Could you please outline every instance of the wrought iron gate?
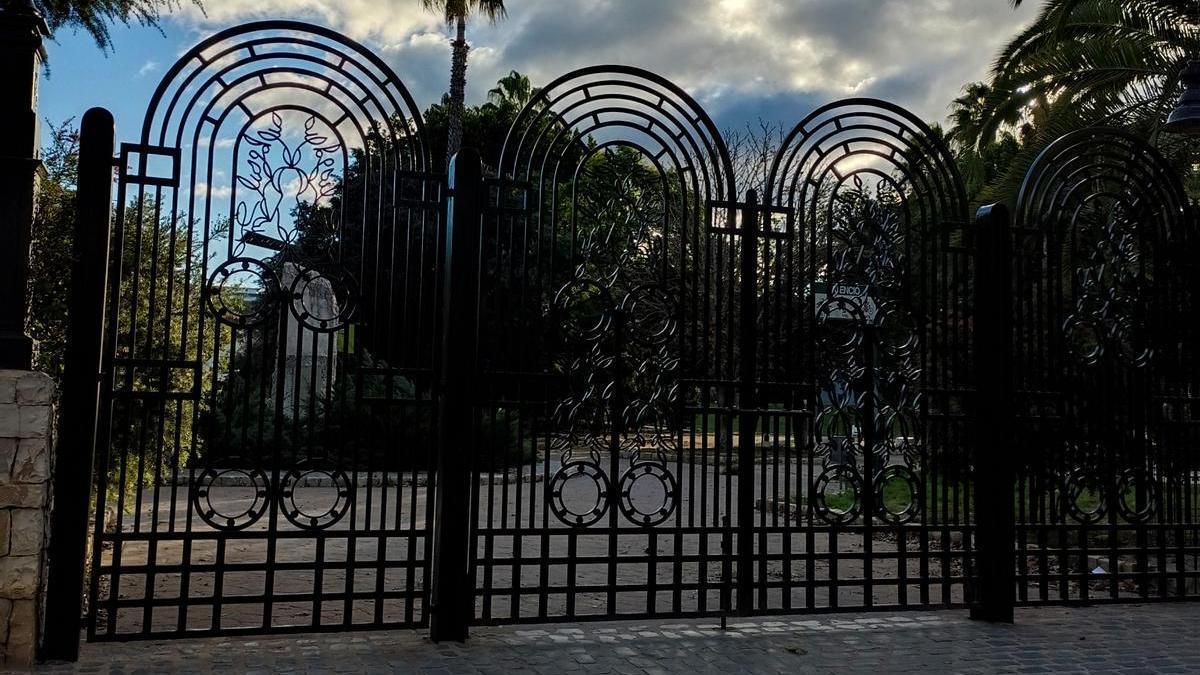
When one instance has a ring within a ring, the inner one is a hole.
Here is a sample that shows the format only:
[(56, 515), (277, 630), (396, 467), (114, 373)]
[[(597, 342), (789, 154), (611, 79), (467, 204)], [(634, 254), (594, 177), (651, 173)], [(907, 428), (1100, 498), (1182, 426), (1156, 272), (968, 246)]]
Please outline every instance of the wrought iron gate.
[(757, 350), (754, 378), (762, 439), (755, 452), (754, 502), (768, 504), (755, 517), (755, 611), (953, 606), (967, 603), (972, 572), (970, 414), (972, 404), (970, 279), (973, 253), (967, 245), (967, 200), (952, 154), (923, 122), (903, 109), (879, 100), (851, 99), (817, 109), (795, 128), (778, 154), (769, 181), (770, 206), (762, 211)]
[(489, 337), (480, 349), (480, 468), (487, 476), (476, 499), (475, 540), (476, 619), (481, 623), (674, 614), (716, 614), (730, 608), (731, 519), (735, 518), (735, 425), (737, 237), (730, 158), (714, 124), (685, 92), (654, 74), (629, 67), (578, 70), (549, 84), (516, 120), (498, 163), (501, 179), (493, 183), (484, 218), (481, 263), (480, 333)]
[(508, 138), (482, 225), (480, 332), (479, 467), (485, 478), (474, 501), (476, 621), (493, 622), (963, 605), (970, 572), (970, 459), (967, 451), (970, 251), (963, 243), (967, 203), (951, 157), (926, 126), (899, 108), (877, 101), (851, 100), (820, 109), (796, 127), (775, 163), (768, 200), (735, 201), (728, 153), (705, 113), (678, 88), (646, 71), (612, 67), (580, 70), (553, 82), (527, 107)]
[(398, 78), (379, 57), (332, 31), (286, 21), (247, 25), (212, 36), (183, 56), (165, 77), (149, 106), (139, 143), (120, 146), (116, 238), (102, 392), (99, 475), (109, 477), (98, 496), (88, 632), (91, 639), (258, 631), (420, 625), (426, 621), (433, 453), (431, 389), (436, 338), (444, 178), (430, 173), (419, 111)]
[(1196, 387), (1195, 330), (1186, 318), (1197, 297), (1195, 216), (1169, 166), (1149, 147), (1121, 133), (1093, 130), (1060, 139), (1031, 168), (1012, 229), (998, 207), (972, 223), (954, 159), (936, 133), (907, 111), (885, 102), (853, 98), (814, 110), (786, 137), (762, 192), (737, 193), (736, 164), (711, 119), (683, 90), (651, 72), (620, 66), (586, 68), (554, 80), (520, 111), (489, 177), (473, 153), (461, 153), (447, 177), (432, 172), (418, 108), (393, 72), (365, 48), (321, 27), (270, 21), (217, 33), (181, 58), (154, 95), (138, 143), (122, 145), (99, 424), (99, 476), (88, 623), (89, 639), (430, 625), (436, 639), (464, 637), (467, 624), (989, 605), (1000, 619), (1013, 603), (1197, 597)]
[(1067, 135), (1046, 149), (1030, 169), (1019, 200), (1012, 234), (1011, 339), (1017, 480), (1015, 490), (1018, 602), (1022, 603), (1122, 601), (1200, 596), (1200, 506), (1195, 449), (1200, 438), (1200, 370), (1196, 361), (1197, 237), (1195, 216), (1175, 172), (1153, 148), (1122, 131), (1093, 129)]

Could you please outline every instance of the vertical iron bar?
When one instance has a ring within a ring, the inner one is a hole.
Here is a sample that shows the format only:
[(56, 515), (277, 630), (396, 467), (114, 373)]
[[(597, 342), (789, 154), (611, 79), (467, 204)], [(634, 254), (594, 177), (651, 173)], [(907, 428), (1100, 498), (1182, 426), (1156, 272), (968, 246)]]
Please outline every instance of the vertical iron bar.
[(430, 634), (432, 641), (465, 641), (473, 608), (474, 587), (470, 585), (471, 489), (475, 423), (471, 390), (475, 386), (476, 371), (482, 176), (480, 156), (472, 149), (463, 149), (453, 158), (450, 165), (447, 228), (443, 275), (443, 330), (438, 402), (438, 457)]
[(870, 608), (874, 603), (873, 570), (874, 560), (874, 520), (877, 508), (875, 490), (876, 476), (882, 468), (875, 468), (875, 453), (881, 440), (878, 428), (876, 392), (877, 388), (876, 371), (878, 360), (879, 331), (874, 322), (877, 317), (872, 317), (862, 327), (863, 371), (859, 385), (861, 389), (859, 403), (863, 461), (860, 502), (862, 514), (863, 580), (864, 586), (863, 607)]
[(740, 355), (739, 427), (738, 434), (738, 482), (737, 505), (738, 530), (737, 545), (737, 610), (740, 615), (747, 615), (753, 610), (754, 560), (753, 513), (756, 418), (757, 334), (758, 220), (759, 215), (757, 191), (749, 190), (742, 209), (741, 238)]
[(976, 218), (977, 246), (976, 303), (974, 351), (978, 388), (974, 419), (975, 504), (978, 565), (977, 587), (971, 597), (971, 619), (1010, 623), (1013, 619), (1014, 593), (1015, 527), (1013, 513), (1014, 472), (1011, 440), (1012, 424), (1011, 404), (1013, 396), (1012, 369), (1010, 220), (1007, 208), (999, 203), (980, 208)]
[(50, 545), (43, 658), (51, 660), (76, 661), (79, 655), (80, 624), (83, 600), (88, 515), (99, 409), (99, 395), (112, 223), (115, 132), (113, 115), (103, 108), (93, 108), (84, 115), (81, 125), (78, 183), (69, 312), (70, 325), (62, 386), (61, 417), (54, 485), (55, 504)]

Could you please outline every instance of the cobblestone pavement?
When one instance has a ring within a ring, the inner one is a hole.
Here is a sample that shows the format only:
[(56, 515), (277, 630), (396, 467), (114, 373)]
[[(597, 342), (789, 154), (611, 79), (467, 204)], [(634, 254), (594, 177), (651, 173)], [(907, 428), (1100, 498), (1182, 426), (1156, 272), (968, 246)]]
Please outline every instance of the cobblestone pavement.
[(1080, 672), (1171, 673), (1200, 672), (1200, 604), (1162, 604), (1153, 606), (1020, 609), (1015, 627), (972, 623), (963, 612), (853, 614), (734, 620), (724, 632), (711, 620), (595, 624), (536, 627), (476, 628), (468, 645), (430, 643), (421, 632), (410, 631), (85, 645), (82, 661), (74, 666), (45, 666), (43, 672), (124, 673), (188, 672), (193, 673), (283, 672), (294, 673), (394, 672), (407, 673), (621, 673), (840, 673), (864, 672), (1057, 673)]

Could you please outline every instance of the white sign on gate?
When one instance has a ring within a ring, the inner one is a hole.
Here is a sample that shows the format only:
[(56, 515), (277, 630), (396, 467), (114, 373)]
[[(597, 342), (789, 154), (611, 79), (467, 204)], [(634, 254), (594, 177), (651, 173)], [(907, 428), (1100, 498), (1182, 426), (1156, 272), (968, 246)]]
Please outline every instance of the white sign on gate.
[[(816, 311), (827, 320), (860, 320), (874, 324), (878, 310), (876, 302), (869, 294), (869, 287), (865, 284), (857, 284), (835, 283), (831, 285), (826, 283), (817, 283), (813, 285)], [(830, 299), (834, 300), (828, 308), (824, 307)], [(855, 316), (855, 307), (859, 316)]]

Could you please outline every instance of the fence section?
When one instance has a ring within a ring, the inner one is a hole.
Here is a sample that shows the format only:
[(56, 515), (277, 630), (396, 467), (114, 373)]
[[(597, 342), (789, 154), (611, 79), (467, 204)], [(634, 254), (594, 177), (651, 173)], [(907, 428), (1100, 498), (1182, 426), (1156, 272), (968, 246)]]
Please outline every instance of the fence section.
[(99, 485), (88, 626), (90, 639), (431, 625), (436, 639), (464, 638), (468, 624), (967, 606), (983, 618), (1009, 619), (1012, 603), (1142, 600), (1198, 596), (1197, 407), (1195, 216), (1172, 169), (1147, 145), (1121, 132), (1090, 130), (1063, 137), (1034, 162), (1011, 224), (1001, 207), (986, 208), (973, 226), (954, 159), (937, 134), (907, 111), (885, 102), (854, 98), (814, 110), (785, 139), (763, 194), (738, 192), (731, 157), (713, 122), (686, 92), (655, 74), (629, 67), (592, 67), (564, 75), (536, 94), (518, 115), (490, 177), (471, 152), (457, 156), (452, 184), (433, 171), (417, 106), (379, 57), (334, 32), (297, 23), (250, 24), (214, 35), (183, 56), (156, 91), (138, 142), (121, 145), (98, 428)]

